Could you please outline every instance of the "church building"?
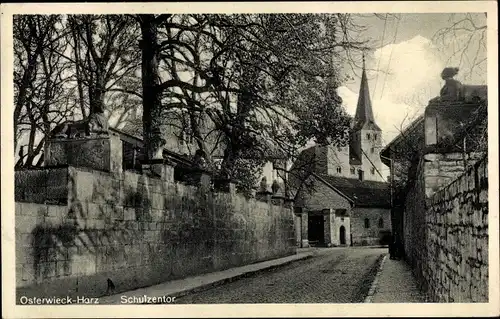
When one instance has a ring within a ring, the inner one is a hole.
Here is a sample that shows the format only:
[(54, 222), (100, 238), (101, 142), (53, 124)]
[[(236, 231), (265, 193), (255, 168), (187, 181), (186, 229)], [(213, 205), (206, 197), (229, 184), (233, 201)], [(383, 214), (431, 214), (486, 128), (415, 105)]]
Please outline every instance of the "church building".
[(292, 182), (296, 190), (295, 203), (297, 241), (299, 246), (304, 247), (311, 245), (327, 246), (350, 245), (373, 245), (386, 244), (390, 237), (391, 227), (390, 206), (391, 208), (390, 187), (382, 175), (382, 162), (379, 154), (382, 148), (382, 129), (375, 123), (365, 67), (363, 66), (359, 95), (356, 112), (351, 129), (348, 146), (342, 147), (332, 145), (322, 146), (316, 145), (302, 151), (294, 167), (301, 171), (300, 177)]

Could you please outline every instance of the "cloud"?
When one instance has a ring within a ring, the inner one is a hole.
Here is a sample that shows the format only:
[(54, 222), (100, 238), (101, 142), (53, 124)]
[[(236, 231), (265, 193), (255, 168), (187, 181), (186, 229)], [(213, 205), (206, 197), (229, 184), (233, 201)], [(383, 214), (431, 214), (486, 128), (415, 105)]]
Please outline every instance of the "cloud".
[[(429, 39), (421, 36), (417, 36), (412, 39), (395, 44), (390, 44), (379, 49), (374, 52), (374, 62), (379, 63), (380, 67), (377, 91), (372, 93), (376, 96), (387, 98), (393, 101), (401, 101), (413, 97), (416, 92), (428, 91), (427, 98), (437, 95), (442, 84), (441, 82), (440, 73), (445, 66), (439, 54)], [(378, 72), (374, 71), (371, 77), (376, 77)]]
[[(379, 49), (374, 52), (373, 59), (367, 62), (367, 69), (376, 69), (378, 65), (381, 72), (373, 71), (368, 71), (369, 85), (375, 119), (383, 131), (384, 145), (389, 142), (398, 135), (401, 129), (422, 113), (429, 99), (438, 95), (442, 84), (440, 73), (444, 66), (436, 50), (429, 39), (421, 36), (417, 36), (409, 40), (394, 44), (390, 44)], [(338, 89), (338, 93), (342, 97), (344, 106), (349, 114), (354, 116), (357, 104), (359, 87), (355, 92), (347, 87), (343, 86)]]

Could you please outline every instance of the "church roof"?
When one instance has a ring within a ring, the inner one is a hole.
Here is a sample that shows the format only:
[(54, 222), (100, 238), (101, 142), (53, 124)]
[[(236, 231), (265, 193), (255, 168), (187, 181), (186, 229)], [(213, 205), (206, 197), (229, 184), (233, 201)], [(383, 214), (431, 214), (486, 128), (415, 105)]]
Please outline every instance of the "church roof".
[(354, 121), (354, 125), (353, 129), (356, 131), (365, 128), (374, 130), (381, 131), (378, 125), (375, 123), (370, 96), (367, 77), (363, 57), (363, 68), (360, 88), (357, 106)]
[(391, 207), (390, 188), (390, 184), (385, 182), (367, 181), (362, 181), (358, 179), (353, 179), (322, 174), (318, 175), (329, 184), (353, 200), (356, 207), (370, 207), (389, 208)]

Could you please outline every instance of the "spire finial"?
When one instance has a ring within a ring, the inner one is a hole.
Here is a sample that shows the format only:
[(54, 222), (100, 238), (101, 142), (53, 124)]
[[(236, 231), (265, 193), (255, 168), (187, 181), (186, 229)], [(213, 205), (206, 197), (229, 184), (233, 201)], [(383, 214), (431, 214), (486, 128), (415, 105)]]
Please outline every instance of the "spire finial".
[(365, 69), (365, 53), (363, 50), (362, 57), (363, 65), (363, 69)]

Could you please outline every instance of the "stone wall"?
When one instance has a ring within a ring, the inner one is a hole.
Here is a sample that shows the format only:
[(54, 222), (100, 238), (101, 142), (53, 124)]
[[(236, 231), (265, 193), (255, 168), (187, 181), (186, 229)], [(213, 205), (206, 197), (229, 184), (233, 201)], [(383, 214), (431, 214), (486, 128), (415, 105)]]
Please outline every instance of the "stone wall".
[(303, 183), (309, 187), (303, 187), (296, 196), (295, 203), (294, 203), (296, 207), (303, 207), (309, 210), (314, 211), (326, 209), (346, 209), (348, 215), (350, 214), (351, 204), (348, 200), (323, 182), (319, 181), (316, 176), (311, 176)]
[(439, 302), (488, 302), (488, 162), (485, 157), (448, 185), (428, 197), (424, 194), (428, 188), (424, 181), (425, 166), (421, 162), (418, 176), (407, 197), (404, 224), (404, 240), (406, 257), (413, 267), (415, 274), (422, 284), (423, 290), (428, 294), (429, 300)]
[(295, 248), (293, 213), (283, 202), (273, 205), (270, 201), (264, 202), (246, 198), (234, 192), (234, 187), (228, 192), (217, 192), (201, 187), (190, 186), (174, 182), (170, 173), (161, 171), (162, 178), (124, 171), (118, 174), (68, 166), (64, 167), (16, 171), (16, 279), (18, 296), (63, 295), (103, 296), (107, 292), (107, 279), (111, 279), (116, 288), (115, 293), (159, 283), (165, 281), (294, 254)]
[[(384, 237), (391, 234), (391, 210), (382, 208), (371, 208), (353, 207), (350, 220), (352, 239), (352, 245), (358, 246), (361, 245), (374, 245), (387, 244), (384, 242)], [(369, 227), (365, 229), (365, 219), (369, 219)], [(383, 225), (379, 228), (379, 219), (383, 219)]]
[(488, 177), (487, 160), (479, 163), (451, 184), (431, 197), (429, 201), (426, 215), (428, 252), (427, 253), (427, 280), (430, 288), (429, 293), (432, 300), (450, 302), (488, 302)]
[(425, 189), (426, 196), (430, 196), (439, 190), (448, 185), (464, 173), (465, 166), (464, 164), (463, 155), (459, 153), (446, 153), (444, 154), (428, 154), (424, 155), (423, 171), (424, 175)]
[(425, 201), (426, 197), (425, 193), (424, 172), (424, 161), (420, 160), (417, 170), (417, 175), (409, 186), (405, 199), (403, 217), (403, 244), (405, 253), (405, 257), (407, 261), (412, 267), (414, 273), (420, 280), (421, 287), (423, 291), (427, 290), (427, 283), (423, 278), (427, 277), (423, 274), (424, 268), (421, 263), (425, 262), (427, 245), (426, 244), (426, 228), (425, 217), (426, 213), (425, 208)]

